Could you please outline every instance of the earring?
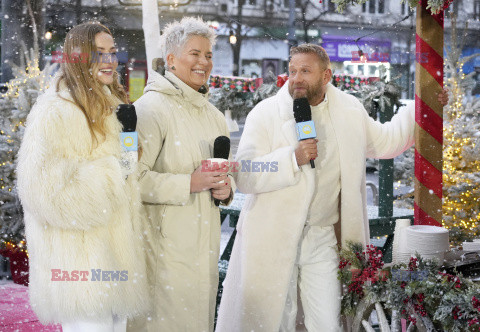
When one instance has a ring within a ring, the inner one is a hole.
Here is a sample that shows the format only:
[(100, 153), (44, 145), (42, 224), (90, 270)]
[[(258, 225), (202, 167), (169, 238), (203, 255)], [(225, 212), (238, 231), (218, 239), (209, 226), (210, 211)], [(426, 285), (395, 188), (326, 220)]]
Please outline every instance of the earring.
[(171, 70), (175, 70), (176, 69), (174, 65), (173, 67), (172, 65)]

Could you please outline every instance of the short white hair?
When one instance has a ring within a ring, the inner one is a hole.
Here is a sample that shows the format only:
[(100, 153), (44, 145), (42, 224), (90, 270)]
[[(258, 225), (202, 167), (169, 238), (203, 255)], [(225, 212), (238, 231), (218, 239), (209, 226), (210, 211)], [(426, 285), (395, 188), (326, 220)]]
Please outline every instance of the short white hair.
[(162, 57), (166, 60), (166, 56), (169, 54), (173, 54), (178, 55), (179, 51), (183, 48), (190, 37), (197, 36), (202, 36), (209, 40), (212, 46), (215, 45), (216, 39), (216, 34), (212, 28), (200, 18), (188, 17), (184, 17), (180, 22), (174, 21), (166, 26), (161, 37), (161, 42)]

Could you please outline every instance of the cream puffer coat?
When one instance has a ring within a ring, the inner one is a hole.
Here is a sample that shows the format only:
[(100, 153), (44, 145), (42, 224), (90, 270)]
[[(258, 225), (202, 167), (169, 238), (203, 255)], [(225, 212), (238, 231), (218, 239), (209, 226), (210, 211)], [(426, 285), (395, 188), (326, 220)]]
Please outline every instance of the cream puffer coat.
[[(154, 298), (154, 314), (142, 322), (136, 321), (136, 326), (130, 326), (131, 331), (151, 331), (192, 332), (213, 331), (213, 324), (218, 282), (218, 266), (220, 239), (220, 227), (219, 208), (215, 206), (210, 191), (190, 194), (191, 173), (201, 165), (201, 161), (213, 157), (213, 145), (216, 138), (222, 135), (229, 136), (225, 118), (221, 112), (208, 102), (208, 95), (195, 91), (170, 72), (166, 72), (165, 77), (155, 72), (149, 76), (149, 81), (142, 97), (134, 103), (137, 111), (139, 138), (144, 150), (142, 158), (139, 164), (141, 193), (149, 228), (146, 232), (149, 236), (147, 243), (149, 277), (152, 285), (151, 293)], [(232, 183), (233, 193), (235, 188)]]
[(149, 307), (144, 256), (141, 252), (140, 237), (138, 230), (140, 202), (136, 177), (131, 175), (126, 182), (122, 175), (119, 160), (121, 149), (119, 134), (121, 127), (114, 112), (106, 118), (107, 129), (106, 140), (94, 147), (85, 115), (73, 102), (65, 86), (57, 93), (54, 84), (38, 99), (27, 119), (25, 132), (18, 158), (18, 190), (24, 210), (30, 269), (29, 295), (32, 307), (42, 323), (62, 323), (80, 320), (103, 321), (114, 314), (125, 317), (131, 317), (144, 313)]

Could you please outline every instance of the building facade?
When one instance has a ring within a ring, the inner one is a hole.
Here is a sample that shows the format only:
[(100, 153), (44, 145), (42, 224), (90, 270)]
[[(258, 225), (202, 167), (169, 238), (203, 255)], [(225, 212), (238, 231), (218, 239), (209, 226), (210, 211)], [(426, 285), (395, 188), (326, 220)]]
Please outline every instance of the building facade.
[[(415, 53), (415, 13), (399, 0), (369, 0), (362, 5), (349, 7), (343, 14), (336, 13), (333, 0), (296, 0), (295, 17), (295, 38), (297, 43), (308, 42), (322, 45), (331, 57), (333, 73), (372, 76), (378, 76), (381, 64), (388, 68), (388, 76), (396, 80), (404, 89), (403, 98), (413, 98), (413, 87), (416, 57), (421, 56)], [(289, 48), (288, 37), (289, 0), (192, 0), (185, 5), (160, 6), (160, 27), (186, 15), (201, 16), (217, 30), (218, 41), (214, 48), (214, 63), (213, 74), (229, 76), (235, 71), (234, 53), (238, 52), (238, 75), (248, 77), (261, 77), (267, 79), (287, 71)], [(128, 73), (128, 63), (141, 66), (145, 58), (140, 0), (45, 0), (45, 25), (51, 39), (46, 41), (47, 54), (60, 48), (68, 28), (79, 22), (97, 19), (111, 28), (119, 48), (119, 59)], [(480, 51), (480, 0), (458, 0), (451, 5), (451, 9), (457, 13), (459, 25), (469, 21), (464, 52), (470, 54)], [(478, 70), (480, 75), (480, 58), (465, 65), (466, 73)], [(445, 41), (449, 42), (450, 20), (448, 14), (445, 23)], [(240, 46), (231, 43), (236, 41)]]

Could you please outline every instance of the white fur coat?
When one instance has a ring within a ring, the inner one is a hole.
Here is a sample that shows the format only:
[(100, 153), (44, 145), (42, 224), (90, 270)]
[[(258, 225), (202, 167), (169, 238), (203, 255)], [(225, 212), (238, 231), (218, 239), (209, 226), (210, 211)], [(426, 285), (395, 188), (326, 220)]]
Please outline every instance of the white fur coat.
[(56, 94), (54, 85), (39, 99), (28, 116), (25, 133), (18, 157), (18, 190), (24, 210), (30, 269), (29, 295), (32, 308), (43, 323), (52, 322), (63, 323), (78, 320), (102, 320), (115, 314), (130, 317), (140, 314), (148, 308), (144, 255), (140, 253), (139, 212), (140, 202), (137, 183), (132, 175), (126, 182), (122, 176), (119, 161), (121, 149), (119, 138), (121, 127), (114, 113), (106, 119), (107, 129), (106, 140), (97, 146), (93, 145), (86, 118), (78, 107), (61, 97), (72, 100), (65, 86)]
[[(241, 213), (237, 227), (237, 233), (226, 277), (216, 328), (217, 332), (253, 331), (277, 332), (279, 328), (292, 272), (297, 254), (298, 242), (305, 224), (308, 209), (314, 193), (315, 172), (308, 164), (301, 167), (301, 171), (295, 172), (292, 155), (298, 144), (293, 113), (293, 101), (288, 92), (288, 82), (276, 95), (258, 104), (248, 115), (236, 157), (237, 161), (246, 160), (262, 162), (278, 162), (278, 172), (239, 172), (236, 179), (238, 187), (243, 193), (249, 194)], [(400, 153), (414, 143), (414, 108), (408, 107), (393, 118), (391, 122), (382, 124), (371, 119), (359, 101), (329, 84), (326, 91), (329, 102), (328, 110), (333, 124), (340, 157), (341, 190), (340, 205), (341, 244), (349, 240), (357, 242), (369, 243), (369, 228), (366, 210), (365, 170), (366, 157), (381, 158), (390, 158)]]

